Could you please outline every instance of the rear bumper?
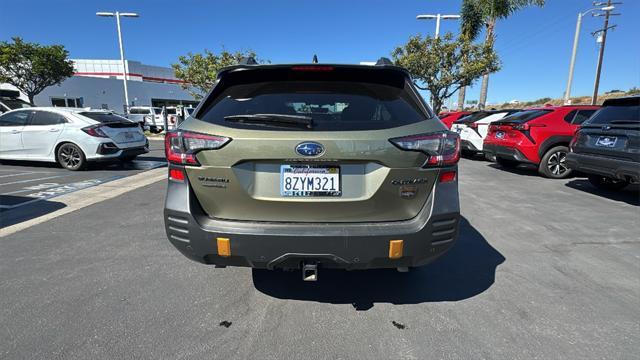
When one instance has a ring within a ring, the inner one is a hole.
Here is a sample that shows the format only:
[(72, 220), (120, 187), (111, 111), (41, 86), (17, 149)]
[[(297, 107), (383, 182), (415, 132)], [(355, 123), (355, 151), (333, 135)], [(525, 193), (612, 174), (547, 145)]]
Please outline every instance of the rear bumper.
[[(166, 232), (170, 242), (182, 253), (189, 258), (200, 263), (224, 266), (239, 266), (269, 269), (281, 268), (286, 269), (299, 268), (302, 262), (313, 262), (325, 268), (361, 269), (406, 267), (424, 265), (436, 259), (452, 247), (458, 237), (459, 209), (457, 182), (437, 184), (421, 212), (415, 217), (406, 221), (367, 223), (278, 223), (231, 221), (209, 218), (201, 209), (187, 182), (183, 183), (169, 180), (164, 214)], [(403, 257), (396, 259), (389, 259), (389, 241), (404, 240)], [(231, 257), (218, 256), (216, 238), (226, 238), (230, 240)]]
[(137, 146), (125, 148), (120, 148), (115, 144), (111, 142), (100, 143), (96, 151), (97, 156), (93, 157), (89, 157), (88, 160), (95, 161), (99, 161), (104, 160), (104, 161), (135, 156), (147, 153), (149, 152), (149, 145), (148, 140), (145, 139), (145, 142), (143, 146)]
[(616, 159), (599, 156), (574, 153), (568, 153), (566, 159), (566, 163), (568, 167), (574, 170), (586, 173), (600, 175), (622, 180), (631, 179), (635, 182), (640, 182), (640, 164), (636, 162)]
[(494, 156), (500, 158), (526, 163), (530, 163), (532, 164), (536, 163), (527, 158), (521, 151), (516, 148), (498, 145), (490, 143), (485, 142), (483, 146), (483, 151), (488, 157)]

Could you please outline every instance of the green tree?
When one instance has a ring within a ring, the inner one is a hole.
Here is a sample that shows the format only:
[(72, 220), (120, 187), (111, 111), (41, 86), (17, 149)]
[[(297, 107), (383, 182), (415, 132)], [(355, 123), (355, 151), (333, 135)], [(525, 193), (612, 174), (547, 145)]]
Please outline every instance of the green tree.
[(182, 87), (198, 100), (211, 89), (215, 83), (218, 72), (225, 67), (238, 64), (242, 58), (249, 57), (254, 57), (257, 55), (252, 51), (242, 51), (230, 52), (223, 50), (220, 54), (216, 54), (207, 49), (205, 49), (203, 54), (197, 53), (189, 53), (185, 56), (180, 56), (177, 63), (172, 64), (176, 77), (184, 81)]
[(68, 53), (62, 45), (43, 46), (35, 43), (24, 42), (20, 37), (13, 37), (13, 43), (4, 41), (0, 43), (0, 83), (9, 83), (28, 96), (30, 102), (33, 103), (34, 97), (46, 88), (59, 83), (74, 74), (73, 62), (68, 59)]
[[(461, 12), (462, 17), (461, 26), (461, 36), (470, 41), (475, 40), (479, 35), (484, 27), (486, 31), (485, 46), (492, 47), (495, 41), (495, 26), (498, 19), (505, 19), (517, 11), (525, 7), (533, 5), (543, 7), (546, 0), (463, 0)], [(479, 102), (480, 106), (484, 107), (486, 103), (489, 77), (489, 73), (485, 73), (483, 76)], [(465, 101), (462, 93), (462, 102)]]
[(463, 86), (471, 85), (474, 80), (486, 73), (491, 73), (499, 70), (500, 64), (497, 56), (491, 47), (471, 43), (461, 38), (454, 40), (453, 34), (448, 33), (437, 39), (427, 36), (423, 38), (419, 35), (410, 37), (407, 43), (397, 48), (391, 53), (396, 64), (407, 69), (420, 89), (427, 90), (431, 93), (434, 111), (438, 114), (442, 106), (447, 99)]

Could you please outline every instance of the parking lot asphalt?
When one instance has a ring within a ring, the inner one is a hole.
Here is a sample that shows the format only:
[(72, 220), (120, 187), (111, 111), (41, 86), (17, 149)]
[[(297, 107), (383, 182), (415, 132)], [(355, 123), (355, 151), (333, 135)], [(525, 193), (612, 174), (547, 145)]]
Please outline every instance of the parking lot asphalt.
[(621, 192), (600, 192), (592, 189), (584, 179), (544, 180), (525, 168), (506, 172), (486, 162), (462, 159), (460, 166), (460, 187), (462, 215), (461, 236), (454, 248), (437, 262), (405, 274), (390, 270), (353, 272), (320, 270), (318, 283), (302, 283), (300, 273), (257, 271), (245, 268), (216, 268), (191, 262), (176, 251), (165, 238), (162, 216), (164, 181), (82, 209), (0, 239), (0, 358), (129, 359), (147, 358), (250, 359), (376, 359), (535, 359), (636, 359), (640, 345), (640, 255), (638, 189)]
[(123, 163), (118, 161), (91, 163), (86, 170), (73, 172), (62, 168), (54, 163), (15, 161), (0, 161), (0, 212), (17, 209), (24, 211), (31, 211), (26, 206), (32, 207), (40, 200), (52, 199), (58, 196), (101, 184), (156, 168), (166, 166), (162, 141), (150, 141), (150, 152), (140, 156), (134, 161), (129, 163)]

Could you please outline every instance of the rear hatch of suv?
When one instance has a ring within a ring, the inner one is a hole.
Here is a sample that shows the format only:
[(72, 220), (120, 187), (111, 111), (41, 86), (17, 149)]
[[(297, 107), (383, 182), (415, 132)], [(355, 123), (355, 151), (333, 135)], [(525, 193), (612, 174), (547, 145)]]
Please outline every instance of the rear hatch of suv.
[(622, 160), (640, 162), (640, 96), (608, 100), (604, 103), (602, 108), (584, 123), (572, 142), (571, 147), (574, 152), (616, 158)]
[[(217, 84), (191, 118), (182, 123), (179, 130), (167, 136), (167, 157), (171, 162), (180, 161), (184, 164), (191, 188), (204, 212), (212, 218), (249, 221), (332, 223), (392, 221), (409, 219), (416, 216), (425, 205), (436, 183), (441, 166), (452, 165), (457, 161), (459, 142), (453, 133), (447, 131), (426, 106), (414, 88), (406, 72), (397, 67), (304, 65), (298, 66), (280, 66), (272, 65), (231, 69), (221, 74)], [(189, 156), (189, 148), (205, 149)]]
[(524, 141), (528, 144), (536, 144), (531, 132), (537, 127), (543, 127), (543, 124), (537, 124), (533, 121), (538, 119), (543, 120), (543, 118), (553, 113), (554, 109), (528, 109), (510, 115), (489, 125), (488, 133), (485, 142), (490, 142), (504, 146), (514, 147), (520, 144)]

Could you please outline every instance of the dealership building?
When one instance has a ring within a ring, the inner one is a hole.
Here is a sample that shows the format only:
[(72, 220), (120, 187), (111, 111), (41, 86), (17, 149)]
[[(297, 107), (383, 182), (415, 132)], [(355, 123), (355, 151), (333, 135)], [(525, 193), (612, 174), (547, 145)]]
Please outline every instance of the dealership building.
[[(72, 59), (74, 63), (74, 76), (67, 79), (59, 85), (49, 87), (35, 97), (34, 101), (37, 106), (60, 106), (102, 108), (123, 112), (125, 102), (124, 96), (122, 64), (120, 60), (106, 60)], [(137, 61), (125, 60), (125, 67), (127, 76), (128, 94), (130, 105), (135, 106), (163, 106), (188, 105), (195, 106), (198, 102), (186, 91), (180, 86), (185, 82), (175, 77), (174, 71), (170, 68), (143, 64)]]

